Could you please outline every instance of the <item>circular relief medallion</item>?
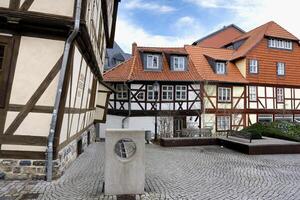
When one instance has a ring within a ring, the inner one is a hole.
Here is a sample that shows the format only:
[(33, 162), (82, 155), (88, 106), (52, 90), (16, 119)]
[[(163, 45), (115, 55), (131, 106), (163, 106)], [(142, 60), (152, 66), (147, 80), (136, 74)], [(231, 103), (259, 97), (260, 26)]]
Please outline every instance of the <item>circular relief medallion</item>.
[(118, 141), (115, 145), (114, 150), (117, 156), (123, 159), (128, 159), (134, 155), (136, 151), (136, 146), (135, 142), (131, 139), (126, 139), (126, 138)]

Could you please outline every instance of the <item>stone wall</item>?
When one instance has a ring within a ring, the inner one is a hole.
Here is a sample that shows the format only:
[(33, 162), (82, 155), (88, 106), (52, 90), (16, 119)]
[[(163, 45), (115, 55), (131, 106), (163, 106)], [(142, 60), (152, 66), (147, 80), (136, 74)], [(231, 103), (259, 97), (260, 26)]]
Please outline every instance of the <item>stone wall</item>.
[[(0, 179), (34, 179), (45, 180), (46, 176), (46, 160), (39, 160), (17, 159), (0, 159)], [(92, 144), (95, 140), (95, 129), (92, 125), (88, 130), (83, 133), (80, 137), (71, 142), (64, 148), (59, 151), (57, 160), (53, 161), (53, 179), (56, 179), (60, 177), (70, 165), (77, 157), (77, 141), (82, 140), (82, 149), (83, 151), (87, 148), (88, 144), (88, 132), (90, 132), (90, 141)], [(46, 153), (45, 156), (46, 158)]]

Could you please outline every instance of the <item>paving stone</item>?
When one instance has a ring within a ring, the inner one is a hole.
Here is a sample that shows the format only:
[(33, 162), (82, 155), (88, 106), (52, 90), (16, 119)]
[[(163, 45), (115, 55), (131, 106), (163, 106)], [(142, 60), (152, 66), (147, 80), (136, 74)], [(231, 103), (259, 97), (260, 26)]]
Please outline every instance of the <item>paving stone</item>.
[[(289, 200), (300, 200), (300, 155), (271, 155), (251, 156), (242, 154), (223, 148), (216, 146), (165, 148), (153, 145), (147, 145), (146, 150), (146, 173), (145, 194), (136, 196), (136, 199), (152, 200), (161, 199), (191, 200), (222, 199), (227, 200), (231, 199), (244, 200), (252, 199)], [(25, 194), (39, 194), (37, 199), (46, 200), (68, 200), (85, 199), (89, 200), (108, 199), (117, 199), (116, 196), (105, 196), (102, 191), (104, 178), (104, 143), (97, 143), (89, 146), (86, 150), (68, 169), (61, 178), (50, 183), (38, 180), (34, 181), (0, 181), (0, 199), (20, 199)]]

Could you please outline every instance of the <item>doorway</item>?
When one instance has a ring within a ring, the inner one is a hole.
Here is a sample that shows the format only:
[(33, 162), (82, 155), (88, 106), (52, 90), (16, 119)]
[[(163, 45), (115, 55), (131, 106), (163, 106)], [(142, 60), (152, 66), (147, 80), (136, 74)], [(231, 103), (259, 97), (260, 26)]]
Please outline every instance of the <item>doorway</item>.
[(89, 146), (91, 142), (90, 133), (89, 131), (87, 134), (87, 145)]
[(174, 130), (173, 134), (174, 132), (174, 137), (182, 137), (182, 130), (186, 128), (186, 117), (184, 116), (176, 116), (178, 117), (174, 117), (173, 130)]
[(81, 154), (82, 154), (83, 151), (82, 146), (82, 139), (81, 139), (77, 141), (77, 157)]

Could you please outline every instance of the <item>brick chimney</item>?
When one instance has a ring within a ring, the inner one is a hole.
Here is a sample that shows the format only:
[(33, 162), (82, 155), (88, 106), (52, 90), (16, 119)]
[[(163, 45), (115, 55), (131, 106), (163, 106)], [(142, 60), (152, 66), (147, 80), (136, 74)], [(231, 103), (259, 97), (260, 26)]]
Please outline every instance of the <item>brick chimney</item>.
[(132, 57), (134, 55), (137, 47), (137, 43), (135, 42), (133, 42), (132, 45)]

